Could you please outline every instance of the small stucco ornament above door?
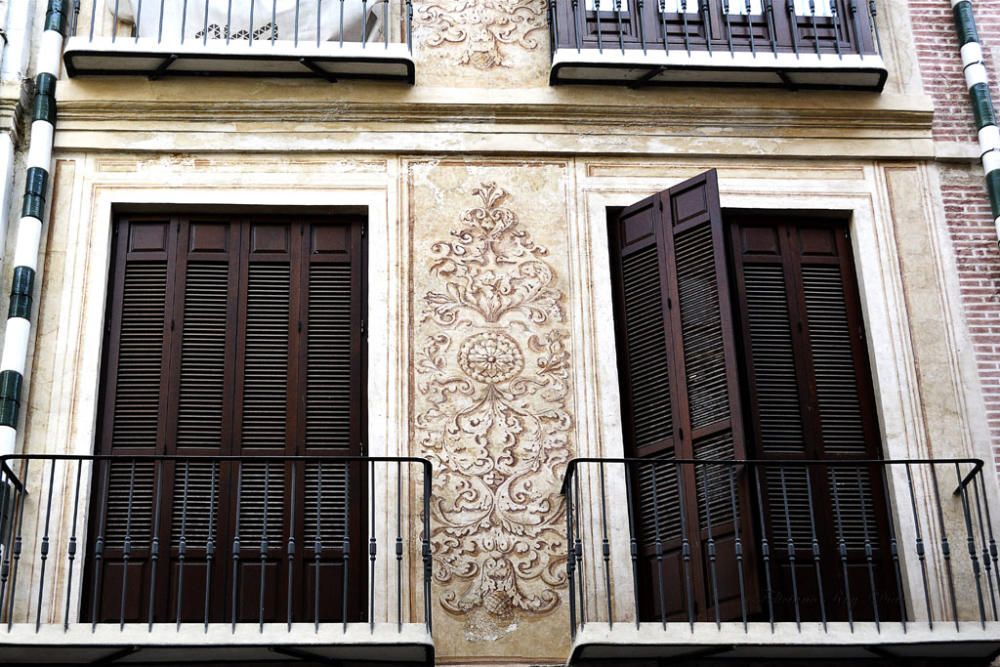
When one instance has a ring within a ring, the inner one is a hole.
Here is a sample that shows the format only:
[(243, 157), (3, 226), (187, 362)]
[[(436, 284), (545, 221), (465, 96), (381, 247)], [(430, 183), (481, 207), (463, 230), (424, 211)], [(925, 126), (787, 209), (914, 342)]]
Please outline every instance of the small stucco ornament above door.
[(539, 85), (548, 85), (547, 69), (549, 64), (547, 6), (545, 0), (414, 0), (413, 30), (418, 50), (418, 77), (421, 83), (483, 87)]
[(534, 50), (540, 47), (546, 25), (546, 0), (426, 0), (416, 3), (415, 19), (416, 26), (426, 28), (421, 44), (432, 48), (448, 44), (461, 45), (457, 64), (470, 65), (479, 69), (486, 70), (510, 64), (507, 51), (511, 48)]
[(427, 271), (426, 290), (414, 295), (417, 319), (415, 382), (419, 408), (414, 418), (416, 445), (433, 464), (432, 545), (437, 602), (443, 610), (463, 623), (466, 642), (495, 641), (517, 630), (520, 619), (548, 614), (558, 607), (566, 584), (564, 527), (565, 515), (558, 489), (571, 453), (570, 373), (564, 312), (565, 297), (544, 246), (535, 243), (512, 208), (507, 207), (508, 193), (489, 181), (470, 192), (475, 204), (460, 213), (458, 227), (418, 251), (418, 271)]

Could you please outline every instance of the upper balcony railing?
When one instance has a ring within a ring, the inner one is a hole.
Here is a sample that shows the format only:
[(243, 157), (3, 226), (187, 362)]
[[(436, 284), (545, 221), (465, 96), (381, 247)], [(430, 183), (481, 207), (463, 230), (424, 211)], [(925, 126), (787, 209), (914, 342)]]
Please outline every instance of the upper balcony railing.
[(154, 79), (170, 76), (212, 75), (220, 76), (317, 77), (324, 80), (359, 79), (413, 82), (412, 35), (412, 0), (78, 0), (63, 58), (69, 76), (96, 75), (142, 75)]
[(803, 461), (676, 460), (668, 457), (652, 459), (577, 459), (570, 463), (562, 490), (566, 501), (570, 620), (575, 639), (573, 660), (673, 657), (713, 654), (740, 659), (819, 658), (949, 658), (953, 664), (986, 664), (1000, 649), (1000, 567), (993, 523), (999, 513), (979, 460), (963, 459), (896, 461), (854, 460)]
[[(195, 650), (199, 662), (212, 658), (248, 661), (280, 655), (317, 660), (360, 659), (386, 664), (432, 664), (429, 531), (430, 463), (419, 458), (243, 456), (92, 456), (29, 455), (0, 457), (0, 663), (95, 661), (115, 651), (143, 651), (139, 658), (155, 663), (160, 651)], [(44, 654), (27, 650), (41, 642), (47, 646)]]
[(887, 74), (881, 55), (882, 51), (877, 22), (878, 8), (875, 0), (551, 0), (550, 21), (553, 56), (551, 83), (621, 83), (636, 87), (656, 84), (780, 86), (790, 88), (830, 88), (882, 90)]

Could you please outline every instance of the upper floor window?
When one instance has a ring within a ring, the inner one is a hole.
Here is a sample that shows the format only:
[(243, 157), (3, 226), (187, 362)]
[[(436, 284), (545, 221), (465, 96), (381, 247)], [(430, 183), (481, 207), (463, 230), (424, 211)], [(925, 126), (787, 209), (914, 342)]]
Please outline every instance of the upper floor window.
[(64, 56), (68, 76), (138, 74), (154, 79), (169, 76), (213, 75), (224, 76), (315, 77), (333, 82), (342, 79), (396, 80), (413, 83), (414, 71), (411, 48), (411, 0), (82, 0), (79, 18), (71, 27), (72, 34), (65, 45)]
[(699, 85), (769, 85), (796, 88), (836, 88), (881, 90), (887, 74), (882, 58), (875, 0), (585, 0), (554, 0), (550, 20), (554, 49), (552, 83), (608, 82), (635, 85), (670, 84)]

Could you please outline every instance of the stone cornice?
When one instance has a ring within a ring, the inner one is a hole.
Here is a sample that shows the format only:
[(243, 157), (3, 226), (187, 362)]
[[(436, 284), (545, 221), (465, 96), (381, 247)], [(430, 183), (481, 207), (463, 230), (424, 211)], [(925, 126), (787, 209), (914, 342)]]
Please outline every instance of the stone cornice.
[[(289, 85), (282, 82), (248, 81), (239, 86), (227, 81), (207, 88), (201, 80), (184, 87), (175, 81), (157, 82), (83, 79), (67, 81), (60, 89), (60, 148), (126, 149), (140, 134), (147, 150), (161, 138), (168, 150), (272, 149), (252, 137), (285, 137), (289, 150), (449, 151), (526, 152), (606, 152), (633, 154), (664, 153), (662, 143), (684, 138), (701, 144), (691, 149), (708, 155), (728, 148), (742, 152), (814, 156), (827, 154), (888, 157), (932, 157), (931, 129), (932, 108), (928, 97), (855, 93), (793, 93), (737, 90), (634, 90), (598, 87), (489, 90), (342, 84)], [(204, 140), (191, 137), (227, 134), (227, 149)], [(676, 144), (665, 152), (692, 153)], [(764, 146), (788, 140), (800, 146)]]

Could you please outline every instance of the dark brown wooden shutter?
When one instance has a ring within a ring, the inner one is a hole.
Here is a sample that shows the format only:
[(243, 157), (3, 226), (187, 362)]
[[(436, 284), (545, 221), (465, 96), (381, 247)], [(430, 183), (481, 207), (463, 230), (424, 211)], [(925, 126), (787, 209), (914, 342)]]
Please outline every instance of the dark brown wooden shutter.
[[(730, 305), (725, 250), (716, 174), (713, 170), (631, 206), (621, 213), (612, 230), (623, 410), (628, 454), (639, 458), (732, 459), (745, 457), (735, 348)], [(670, 466), (658, 468), (655, 501), (651, 467), (643, 467), (635, 482), (638, 487), (637, 522), (647, 558), (651, 553), (650, 535), (658, 524), (669, 553), (662, 572), (655, 572), (655, 562), (646, 567), (654, 584), (659, 576), (669, 579), (668, 613), (685, 615), (688, 608), (679, 559), (681, 528), (680, 494), (684, 494), (684, 521), (692, 551), (693, 588), (690, 606), (700, 618), (714, 617), (714, 602), (717, 596), (722, 618), (735, 618), (740, 610), (734, 538), (739, 525), (747, 553), (751, 525), (745, 484), (737, 482), (737, 509), (734, 517), (728, 466), (684, 466), (678, 479)], [(718, 589), (712, 590), (707, 540), (714, 540), (717, 555)], [(649, 618), (658, 616), (659, 601), (655, 599), (645, 605)]]
[[(99, 452), (111, 454), (246, 455), (359, 455), (364, 431), (364, 337), (362, 332), (364, 269), (361, 221), (355, 217), (246, 219), (206, 216), (169, 218), (127, 218), (117, 221), (104, 374)], [(267, 621), (284, 617), (288, 534), (304, 551), (297, 557), (312, 560), (314, 537), (321, 539), (324, 595), (319, 614), (327, 620), (340, 618), (344, 533), (348, 530), (358, 555), (363, 544), (365, 487), (360, 464), (354, 466), (355, 487), (348, 491), (346, 466), (324, 464), (321, 485), (318, 464), (290, 466), (251, 461), (239, 469), (203, 463), (163, 465), (159, 530), (161, 563), (157, 577), (157, 618), (174, 618), (176, 565), (181, 536), (187, 544), (182, 619), (202, 619), (205, 580), (213, 581), (211, 616), (225, 618), (231, 563), (216, 558), (213, 576), (206, 578), (205, 544), (212, 529), (217, 547), (229, 548), (238, 522), (243, 551), (240, 616), (256, 621), (261, 537), (267, 536)], [(126, 620), (145, 620), (150, 582), (149, 556), (156, 482), (152, 464), (111, 464), (94, 482), (108, 488), (106, 505), (94, 494), (91, 546), (103, 519), (106, 547), (98, 619), (118, 619), (122, 545), (127, 531), (132, 542)], [(315, 572), (297, 568), (291, 585), (306, 591)], [(295, 595), (302, 618), (312, 619), (312, 600)], [(363, 586), (363, 558), (355, 557), (351, 581)], [(363, 617), (362, 605), (351, 603), (352, 618)], [(294, 526), (291, 522), (291, 487), (296, 489)], [(130, 526), (127, 520), (129, 491), (133, 496)]]
[[(754, 456), (765, 460), (842, 459), (880, 459), (880, 443), (864, 335), (846, 225), (824, 220), (782, 219), (761, 215), (735, 218), (731, 230), (735, 279), (740, 296), (739, 313), (745, 329), (744, 348)], [(863, 564), (865, 535), (870, 539), (881, 574), (882, 619), (898, 611), (885, 541), (886, 515), (883, 481), (878, 467), (786, 469), (783, 480), (776, 467), (760, 473), (768, 534), (776, 548), (776, 587), (785, 594), (777, 597), (787, 601), (791, 592), (791, 576), (796, 576), (804, 615), (819, 619), (818, 590), (812, 562), (811, 546), (814, 529), (822, 551), (827, 593), (844, 590), (836, 544), (842, 536), (848, 545), (851, 591), (869, 591)], [(847, 619), (843, 596), (830, 595), (826, 609), (831, 618)], [(856, 619), (871, 613), (870, 596), (856, 595), (853, 611)], [(798, 564), (794, 575), (787, 564), (789, 539), (794, 543)], [(815, 509), (815, 523), (809, 512), (810, 487)], [(786, 601), (779, 612), (789, 615), (794, 612)]]

